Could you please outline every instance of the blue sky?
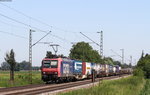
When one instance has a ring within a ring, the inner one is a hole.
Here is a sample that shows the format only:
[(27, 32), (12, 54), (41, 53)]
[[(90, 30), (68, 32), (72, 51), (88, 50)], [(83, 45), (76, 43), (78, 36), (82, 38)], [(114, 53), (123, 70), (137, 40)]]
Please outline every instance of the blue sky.
[[(144, 50), (146, 54), (150, 52), (149, 48), (150, 44), (148, 44), (150, 32), (150, 21), (149, 17), (150, 17), (149, 7), (150, 1), (148, 0), (43, 0), (12, 0), (12, 2), (0, 2), (0, 13), (4, 15), (27, 24), (38, 28), (44, 31), (52, 31), (51, 35), (48, 36), (41, 41), (44, 42), (52, 42), (60, 45), (59, 49), (58, 54), (63, 54), (67, 56), (72, 45), (71, 42), (77, 42), (82, 41), (91, 42), (78, 32), (82, 32), (89, 37), (98, 43), (99, 43), (100, 36), (95, 32), (103, 30), (104, 34), (104, 56), (110, 56), (115, 55), (111, 50), (111, 49), (121, 55), (120, 49), (124, 48), (125, 52), (125, 62), (129, 64), (129, 58), (132, 54), (133, 58), (133, 63), (138, 60), (141, 55), (142, 50)], [(7, 32), (9, 33), (4, 33), (0, 32), (0, 44), (1, 42), (0, 51), (0, 63), (4, 61), (5, 54), (13, 48), (16, 54), (16, 60), (19, 62), (24, 60), (28, 60), (28, 41), (29, 31), (30, 27), (28, 27), (8, 19), (0, 15), (0, 31)], [(45, 56), (47, 50), (53, 51), (53, 49), (47, 45), (42, 44), (38, 44), (33, 47), (33, 66), (40, 66), (41, 61)], [(34, 20), (20, 14), (8, 8), (1, 4), (4, 4), (21, 12), (29, 16), (39, 20), (50, 25), (47, 26)], [(33, 43), (40, 39), (40, 38), (46, 34), (36, 29), (32, 28), (36, 31), (33, 35)], [(91, 44), (94, 49), (99, 50), (99, 47), (93, 44)], [(112, 56), (116, 60), (121, 60), (121, 58), (117, 56)], [(19, 35), (19, 38), (13, 35)], [(59, 37), (52, 36), (54, 35)]]

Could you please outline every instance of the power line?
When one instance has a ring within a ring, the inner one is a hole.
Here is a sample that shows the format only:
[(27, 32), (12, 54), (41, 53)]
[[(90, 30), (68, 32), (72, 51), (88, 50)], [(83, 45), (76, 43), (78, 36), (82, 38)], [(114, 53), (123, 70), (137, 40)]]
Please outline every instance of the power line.
[(122, 62), (120, 63), (124, 64), (124, 49), (120, 49), (122, 52), (122, 56), (117, 53), (111, 49), (111, 51), (117, 55), (118, 56), (122, 58)]
[(44, 22), (30, 16), (26, 15), (26, 14), (15, 9), (2, 3), (0, 3), (1, 4), (6, 7), (12, 10), (13, 10), (18, 13), (28, 18), (43, 24), (52, 28), (54, 28), (58, 30), (64, 31), (65, 32), (69, 32), (69, 31), (62, 29), (61, 29), (57, 27), (52, 26)]
[(67, 40), (56, 35), (53, 34), (49, 34), (52, 35), (54, 37), (64, 41), (65, 42), (66, 42), (70, 43), (71, 42)]
[[(7, 5), (6, 4), (0, 3), (2, 5), (30, 19), (34, 20), (35, 21), (39, 22), (40, 23), (42, 24), (50, 27), (56, 29), (56, 30), (60, 30), (60, 31), (69, 32), (69, 33), (78, 33), (78, 32), (71, 32), (67, 30), (65, 30), (57, 27), (55, 27), (37, 19), (27, 15), (25, 13), (22, 12), (17, 10), (18, 10)], [(42, 31), (42, 32), (46, 32), (35, 27), (26, 24), (26, 26), (28, 26), (28, 27), (32, 27), (32, 28)], [(57, 38), (68, 42), (70, 42), (65, 39), (64, 39), (55, 35), (52, 35), (55, 36)], [(25, 23), (20, 23), (25, 25)], [(99, 45), (96, 42), (95, 44)], [(21, 22), (19, 21), (19, 23)], [(94, 41), (91, 41), (94, 42)], [(18, 21), (17, 22), (18, 22)]]
[[(1, 3), (0, 4), (2, 5), (20, 14), (28, 18), (38, 22), (42, 24), (50, 27), (61, 31), (68, 32), (69, 32), (69, 31), (56, 27), (55, 27), (44, 22), (32, 17), (27, 15), (24, 13), (13, 8), (5, 4)], [(72, 32), (75, 33), (77, 32)]]
[(40, 39), (35, 43), (30, 47), (33, 47), (35, 45), (48, 35), (49, 35), (51, 31), (49, 32)]
[(67, 49), (67, 48), (60, 45), (58, 45), (67, 51), (71, 48)]
[(13, 8), (5, 4), (1, 3), (0, 4), (18, 13), (28, 18), (41, 23), (47, 26), (53, 27), (49, 25), (48, 24), (41, 21), (32, 17), (27, 15), (24, 13)]
[(5, 21), (0, 20), (1, 23), (11, 26), (19, 28), (29, 29), (27, 27), (23, 27), (15, 25), (9, 23), (3, 22)]
[(4, 17), (13, 21), (19, 23), (28, 27), (32, 27), (29, 25), (24, 23), (14, 19), (7, 16), (0, 13), (0, 15)]
[(54, 42), (52, 42), (38, 42), (38, 44), (50, 44)]
[(87, 36), (81, 32), (80, 31), (81, 34), (90, 40), (97, 45), (100, 46), (100, 45)]
[(28, 38), (23, 36), (14, 34), (9, 32), (0, 31), (2, 33), (6, 34), (17, 37), (25, 39), (29, 39)]
[(118, 56), (122, 58), (123, 57), (116, 52), (111, 49), (112, 52)]
[[(17, 35), (13, 33), (2, 31), (0, 29), (0, 33), (6, 34), (16, 37), (28, 40), (28, 38), (24, 36), (20, 35)], [(37, 42), (40, 43), (48, 44), (48, 42)], [(47, 34), (49, 34), (48, 32)]]
[[(6, 18), (16, 22), (24, 25), (29, 27), (31, 26), (27, 24), (14, 19), (4, 15), (0, 13), (0, 15)], [(69, 41), (60, 37), (53, 34), (49, 34), (55, 37), (64, 41), (66, 41), (70, 43)], [(41, 31), (42, 32), (47, 33), (47, 32), (42, 30), (32, 26), (31, 27)]]
[(46, 31), (44, 31), (38, 28), (27, 24), (17, 20), (7, 16), (0, 13), (0, 15), (15, 22), (19, 23), (25, 26), (33, 28), (42, 32), (45, 32), (46, 34)]
[[(19, 23), (28, 27), (30, 27), (38, 30), (42, 32), (47, 33), (47, 32), (35, 27), (29, 25), (25, 23), (21, 22), (17, 20), (4, 15), (0, 13), (0, 15), (15, 22)], [(64, 41), (64, 40), (69, 42), (70, 43), (69, 41), (58, 36), (51, 34), (51, 35)]]
[[(71, 42), (71, 44), (77, 44), (79, 42)], [(93, 44), (93, 42), (92, 42), (86, 42), (84, 43)]]
[[(5, 4), (1, 3), (0, 4), (20, 14), (28, 18), (38, 22), (44, 25), (48, 26), (52, 28), (66, 32), (69, 32), (70, 33), (69, 31), (56, 27), (50, 25), (44, 22), (30, 16), (26, 15), (26, 14), (11, 7)], [(39, 30), (39, 31), (47, 33), (47, 32), (42, 30), (38, 28), (27, 24), (17, 20), (9, 17), (2, 14), (0, 14), (2, 16), (6, 18), (21, 24), (26, 26), (29, 27)], [(55, 37), (64, 41), (65, 43), (66, 41), (70, 43), (71, 42), (67, 40), (55, 35), (51, 34), (49, 34)], [(72, 33), (76, 33), (78, 32), (70, 32)], [(95, 44), (99, 45), (96, 43), (95, 43)]]
[[(2, 5), (20, 14), (28, 18), (38, 22), (44, 25), (48, 26), (57, 30), (58, 30), (71, 33), (79, 33), (77, 32), (71, 32), (67, 30), (61, 29), (62, 28), (55, 27), (44, 22), (30, 16), (26, 15), (26, 14), (11, 7), (5, 4), (1, 3), (0, 4)], [(26, 24), (11, 18), (6, 16), (2, 14), (2, 16), (6, 17), (14, 21), (18, 21), (17, 22), (29, 27), (39, 30), (43, 32), (46, 32), (42, 30), (32, 26)], [(62, 38), (55, 35), (52, 36), (56, 36), (54, 37), (58, 38), (62, 40), (64, 40), (68, 42), (67, 40)]]

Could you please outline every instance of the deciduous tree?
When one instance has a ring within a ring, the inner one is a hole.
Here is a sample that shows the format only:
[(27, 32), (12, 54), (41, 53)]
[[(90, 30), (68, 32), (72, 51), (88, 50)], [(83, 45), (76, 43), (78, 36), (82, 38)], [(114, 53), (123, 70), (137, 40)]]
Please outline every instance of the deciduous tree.
[(99, 51), (93, 50), (93, 48), (88, 44), (90, 43), (80, 42), (76, 43), (78, 44), (73, 45), (70, 51), (69, 57), (73, 59), (74, 59), (90, 62), (101, 63), (102, 61), (101, 57), (98, 52)]
[(10, 65), (10, 81), (14, 81), (14, 72), (16, 63), (15, 58), (15, 54), (12, 48), (10, 52), (11, 53), (6, 53), (6, 57), (4, 58), (6, 62)]
[(144, 56), (142, 52), (142, 56), (139, 60), (136, 68), (139, 68), (143, 70), (146, 78), (150, 78), (150, 55), (148, 54), (147, 54)]

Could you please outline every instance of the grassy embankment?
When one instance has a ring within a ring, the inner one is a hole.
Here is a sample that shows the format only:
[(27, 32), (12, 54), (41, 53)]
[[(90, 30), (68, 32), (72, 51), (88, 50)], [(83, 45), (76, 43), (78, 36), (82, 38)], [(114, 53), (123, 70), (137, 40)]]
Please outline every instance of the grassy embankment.
[[(140, 93), (145, 83), (145, 79), (140, 77), (131, 76), (131, 77), (121, 79), (117, 80), (106, 80), (102, 81), (102, 83), (96, 86), (90, 88), (77, 90), (65, 93), (60, 93), (60, 95), (140, 95)], [(141, 94), (144, 95), (146, 94)]]
[(142, 90), (140, 95), (150, 95), (150, 79), (147, 79), (144, 87)]
[[(29, 72), (27, 71), (23, 71), (15, 72), (15, 79), (14, 84), (10, 83), (9, 78), (10, 74), (9, 76), (9, 71), (4, 71), (6, 72), (2, 71), (0, 73), (0, 87), (9, 87), (18, 86), (29, 85), (30, 84), (28, 80), (29, 80)], [(41, 73), (38, 71), (34, 71), (32, 72), (33, 78), (32, 76), (33, 84), (37, 84), (42, 83), (41, 77)]]

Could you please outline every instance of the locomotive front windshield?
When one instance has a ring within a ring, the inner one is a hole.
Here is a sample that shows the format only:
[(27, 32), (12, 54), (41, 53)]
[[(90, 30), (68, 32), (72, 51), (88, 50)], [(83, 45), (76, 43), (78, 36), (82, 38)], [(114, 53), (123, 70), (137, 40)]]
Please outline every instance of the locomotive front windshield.
[(58, 64), (58, 61), (54, 60), (44, 60), (43, 63), (43, 68), (57, 68)]

